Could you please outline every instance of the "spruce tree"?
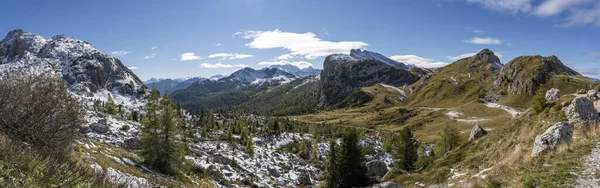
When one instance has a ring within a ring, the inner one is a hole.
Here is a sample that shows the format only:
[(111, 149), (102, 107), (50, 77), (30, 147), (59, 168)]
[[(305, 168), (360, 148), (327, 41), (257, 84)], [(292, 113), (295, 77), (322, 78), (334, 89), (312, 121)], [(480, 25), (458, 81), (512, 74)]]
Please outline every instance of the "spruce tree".
[(154, 167), (158, 166), (158, 160), (160, 156), (161, 152), (159, 141), (160, 139), (159, 135), (161, 121), (159, 116), (160, 112), (160, 104), (159, 106), (160, 94), (155, 90), (150, 92), (147, 103), (144, 108), (146, 116), (142, 121), (141, 133), (140, 137), (141, 151), (141, 155), (143, 158), (146, 165)]
[(400, 131), (399, 137), (394, 145), (393, 153), (392, 154), (395, 159), (399, 160), (394, 164), (397, 168), (407, 170), (405, 171), (410, 171), (414, 170), (415, 163), (418, 159), (418, 151), (419, 145), (418, 141), (414, 138), (412, 133), (410, 129), (407, 127)]
[(342, 137), (342, 141), (340, 147), (338, 162), (340, 169), (340, 176), (341, 187), (359, 187), (366, 186), (368, 182), (368, 178), (366, 174), (367, 170), (364, 162), (366, 160), (360, 148), (359, 144), (360, 134), (358, 130), (354, 128), (349, 128), (344, 131), (344, 133)]
[(328, 188), (336, 188), (341, 187), (340, 170), (340, 169), (338, 161), (338, 145), (335, 141), (334, 139), (331, 139), (329, 143), (329, 151), (327, 155), (325, 170), (324, 181), (325, 179), (325, 187)]
[(247, 139), (246, 144), (246, 148), (245, 148), (247, 153), (251, 155), (255, 154), (254, 153), (254, 144), (252, 139), (251, 137)]
[(117, 113), (117, 107), (111, 95), (109, 93), (107, 101), (105, 105), (105, 112), (112, 115), (116, 115)]
[(180, 162), (183, 156), (183, 147), (181, 143), (176, 140), (178, 133), (179, 128), (182, 127), (181, 122), (181, 116), (178, 116), (176, 104), (169, 95), (165, 93), (162, 98), (161, 102), (162, 112), (162, 133), (161, 138), (163, 139), (161, 144), (163, 149), (160, 164), (159, 170), (166, 173), (173, 174), (178, 173), (180, 166)]
[(154, 90), (150, 94), (148, 101), (145, 107), (146, 117), (142, 120), (141, 137), (141, 151), (140, 153), (144, 160), (145, 164), (161, 172), (169, 174), (178, 174), (179, 172), (180, 162), (183, 155), (183, 147), (180, 141), (177, 140), (181, 120), (177, 115), (174, 101), (166, 94), (161, 98), (159, 92)]

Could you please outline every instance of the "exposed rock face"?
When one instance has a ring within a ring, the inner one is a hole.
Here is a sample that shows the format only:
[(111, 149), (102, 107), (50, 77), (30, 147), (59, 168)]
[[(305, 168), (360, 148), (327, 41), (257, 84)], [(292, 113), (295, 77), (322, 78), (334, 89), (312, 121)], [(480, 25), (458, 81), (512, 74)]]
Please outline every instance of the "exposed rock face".
[[(8, 33), (5, 39), (0, 42), (0, 74), (6, 73), (19, 74), (29, 74), (38, 75), (42, 74), (64, 79), (65, 85), (77, 96), (84, 98), (90, 98), (94, 99), (105, 98), (107, 94), (127, 96), (130, 100), (144, 98), (146, 89), (141, 80), (130, 70), (121, 63), (121, 61), (106, 54), (98, 50), (87, 42), (63, 35), (58, 35), (51, 38), (41, 36), (21, 30), (13, 30)], [(116, 103), (125, 102), (123, 97), (115, 97)], [(127, 101), (126, 105), (133, 102)]]
[(367, 171), (367, 175), (371, 177), (383, 177), (388, 171), (387, 166), (384, 162), (376, 160), (375, 161), (371, 161), (367, 163), (366, 162)]
[(487, 134), (487, 131), (486, 131), (481, 127), (479, 125), (475, 125), (472, 129), (470, 135), (469, 140), (474, 140), (479, 138)]
[(573, 124), (568, 123), (564, 122), (559, 122), (549, 128), (542, 134), (538, 135), (535, 139), (534, 146), (532, 152), (532, 156), (536, 156), (540, 154), (543, 155), (550, 151), (554, 150), (558, 145), (563, 144), (567, 144), (571, 142), (573, 133)]
[(547, 82), (552, 75), (565, 75), (574, 76), (580, 74), (566, 66), (555, 56), (543, 57), (538, 55), (536, 56), (522, 56), (514, 59), (504, 66), (499, 75), (494, 83), (494, 89), (498, 91), (505, 91), (509, 94), (525, 94), (534, 95), (536, 90), (543, 84)]
[(355, 57), (354, 50), (350, 55), (338, 54), (331, 55), (326, 58), (324, 62), (324, 68), (320, 75), (321, 81), (322, 101), (326, 106), (331, 106), (342, 101), (352, 92), (357, 88), (371, 86), (379, 83), (383, 83), (394, 86), (402, 86), (412, 84), (420, 79), (418, 75), (400, 67), (403, 66), (393, 66), (389, 63), (384, 62), (377, 59), (362, 59)]
[(301, 185), (312, 185), (312, 180), (311, 182), (310, 174), (308, 172), (304, 171), (305, 172), (302, 172), (298, 178), (298, 180)]
[(570, 122), (579, 123), (584, 123), (588, 122), (599, 121), (600, 120), (600, 116), (594, 106), (594, 105), (593, 101), (592, 101), (586, 97), (578, 97), (573, 100), (569, 106), (564, 109), (565, 114)]
[(560, 90), (555, 88), (554, 88), (547, 90), (545, 96), (546, 100), (551, 101), (558, 100), (556, 99), (560, 98)]
[(401, 188), (398, 184), (391, 182), (383, 182), (385, 183), (381, 183), (373, 185), (373, 188)]

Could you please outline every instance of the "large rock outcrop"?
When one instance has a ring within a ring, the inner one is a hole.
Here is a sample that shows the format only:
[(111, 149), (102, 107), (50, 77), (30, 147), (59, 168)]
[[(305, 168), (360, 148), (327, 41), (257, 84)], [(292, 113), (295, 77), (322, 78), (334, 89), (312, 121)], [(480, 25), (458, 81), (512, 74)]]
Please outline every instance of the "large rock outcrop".
[(336, 54), (326, 57), (324, 64), (324, 68), (320, 75), (321, 80), (322, 102), (328, 106), (332, 106), (342, 101), (357, 88), (371, 86), (379, 83), (383, 83), (394, 86), (402, 86), (411, 84), (421, 79), (418, 75), (407, 70), (408, 66), (390, 59), (376, 53), (366, 51), (352, 50), (350, 55), (340, 54)]
[(514, 59), (504, 66), (499, 75), (494, 83), (494, 90), (505, 92), (508, 94), (525, 94), (534, 95), (536, 90), (543, 84), (544, 84), (554, 75), (564, 75), (575, 76), (580, 74), (566, 66), (555, 56), (543, 57), (539, 55), (534, 56), (522, 56)]
[(535, 140), (532, 152), (532, 156), (543, 155), (550, 151), (554, 150), (561, 144), (567, 144), (571, 142), (573, 134), (573, 124), (565, 122), (559, 122), (547, 129), (544, 133), (537, 136)]
[(586, 97), (578, 97), (573, 100), (568, 107), (564, 108), (564, 111), (566, 116), (570, 122), (577, 123), (587, 123), (591, 122), (600, 121), (600, 115), (599, 115), (597, 110), (595, 109), (593, 101), (592, 101)]

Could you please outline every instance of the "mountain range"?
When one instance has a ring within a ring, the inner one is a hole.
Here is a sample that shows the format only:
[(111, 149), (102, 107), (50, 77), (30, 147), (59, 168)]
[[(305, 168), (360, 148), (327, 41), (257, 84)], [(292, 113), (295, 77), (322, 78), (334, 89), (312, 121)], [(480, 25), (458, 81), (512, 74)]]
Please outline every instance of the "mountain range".
[[(193, 164), (193, 173), (202, 174), (204, 179), (214, 178), (213, 184), (225, 187), (236, 186), (288, 187), (324, 184), (327, 153), (330, 147), (328, 139), (338, 139), (348, 127), (358, 127), (365, 135), (357, 144), (370, 179), (369, 184), (395, 182), (404, 186), (427, 185), (438, 187), (482, 185), (503, 186), (551, 186), (569, 184), (568, 178), (583, 178), (569, 173), (575, 165), (586, 165), (592, 170), (595, 165), (596, 144), (585, 125), (597, 123), (600, 106), (598, 95), (599, 83), (582, 75), (567, 66), (556, 56), (527, 55), (518, 57), (504, 64), (492, 50), (484, 49), (474, 55), (435, 69), (422, 68), (393, 60), (376, 52), (354, 49), (347, 54), (331, 54), (323, 60), (323, 70), (285, 65), (275, 65), (260, 69), (244, 68), (227, 75), (217, 75), (210, 78), (152, 79), (143, 82), (119, 60), (95, 48), (87, 42), (63, 35), (48, 38), (21, 30), (12, 30), (0, 43), (0, 80), (15, 75), (45, 75), (61, 80), (83, 108), (86, 122), (82, 126), (83, 139), (77, 141), (77, 149), (93, 169), (118, 174), (136, 185), (148, 185), (147, 179), (172, 179), (147, 169), (135, 153), (143, 124), (123, 114), (134, 111), (145, 117), (141, 108), (146, 104), (150, 89), (170, 92), (172, 97), (182, 108), (177, 112), (182, 119), (181, 131), (186, 133), (174, 137), (186, 143), (185, 165)], [(415, 149), (419, 167), (408, 172), (395, 165), (399, 159), (395, 142), (401, 129), (419, 147)], [(98, 111), (97, 103), (108, 103), (110, 97), (126, 111), (120, 114)], [(570, 143), (564, 150), (556, 148), (563, 143)], [(451, 146), (446, 140), (457, 140)], [(552, 181), (565, 181), (559, 185)]]

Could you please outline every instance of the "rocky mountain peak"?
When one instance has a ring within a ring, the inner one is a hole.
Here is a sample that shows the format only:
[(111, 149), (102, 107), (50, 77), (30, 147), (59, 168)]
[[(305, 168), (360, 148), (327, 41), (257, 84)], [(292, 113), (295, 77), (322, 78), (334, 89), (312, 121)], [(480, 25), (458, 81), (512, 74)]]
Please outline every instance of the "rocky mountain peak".
[(141, 80), (119, 60), (97, 49), (87, 42), (64, 35), (58, 35), (51, 38), (42, 36), (19, 29), (8, 32), (7, 37), (0, 42), (0, 73), (32, 74), (37, 75), (43, 74), (63, 79), (66, 85), (77, 98), (91, 100), (95, 99), (106, 100), (110, 93), (116, 102), (126, 105), (140, 106), (145, 95), (146, 89)]
[(494, 52), (488, 49), (483, 49), (474, 56), (475, 60), (476, 61), (483, 62), (487, 64), (491, 65), (492, 69), (500, 69), (504, 66), (503, 65), (500, 60), (494, 53)]
[(580, 74), (566, 66), (554, 55), (545, 57), (540, 55), (533, 56), (521, 56), (514, 59), (505, 65), (494, 84), (494, 89), (505, 90), (509, 94), (526, 94), (533, 95), (539, 86), (547, 82), (553, 75), (558, 75), (576, 76)]

